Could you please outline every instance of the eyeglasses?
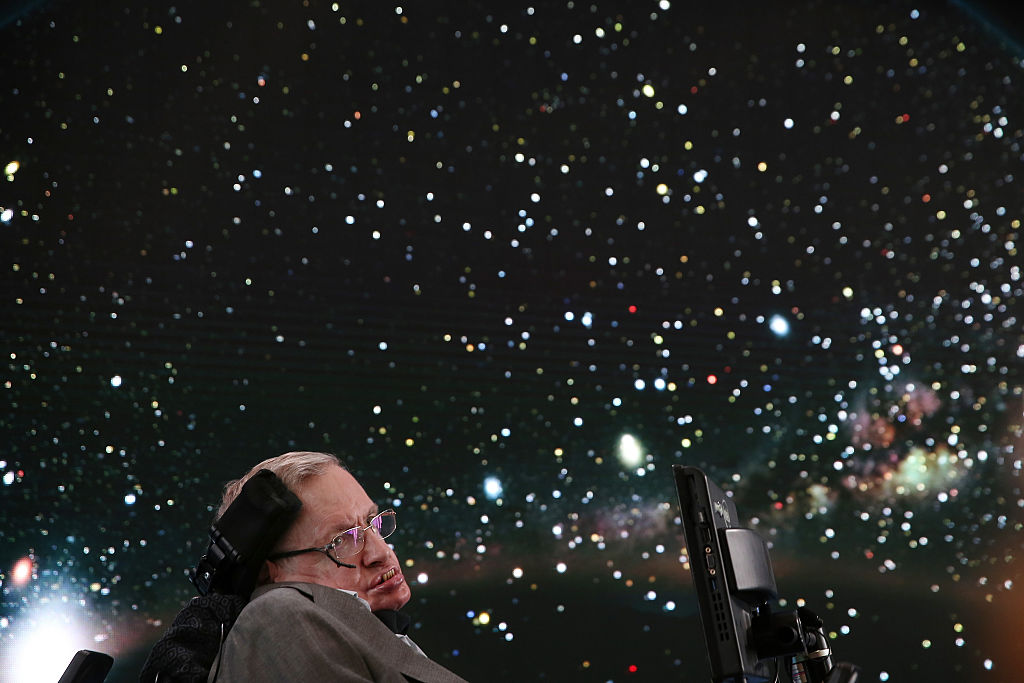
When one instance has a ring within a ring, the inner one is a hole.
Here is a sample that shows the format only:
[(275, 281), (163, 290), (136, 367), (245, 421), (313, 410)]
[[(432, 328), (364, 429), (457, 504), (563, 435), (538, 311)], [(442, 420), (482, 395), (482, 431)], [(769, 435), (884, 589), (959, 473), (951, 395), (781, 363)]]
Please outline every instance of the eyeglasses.
[(362, 551), (365, 545), (366, 533), (370, 530), (381, 538), (387, 538), (397, 529), (396, 511), (390, 509), (381, 512), (372, 518), (366, 526), (357, 526), (342, 532), (336, 536), (325, 546), (276, 553), (269, 556), (270, 560), (281, 559), (311, 552), (322, 552), (339, 567), (353, 567), (340, 560), (355, 555)]

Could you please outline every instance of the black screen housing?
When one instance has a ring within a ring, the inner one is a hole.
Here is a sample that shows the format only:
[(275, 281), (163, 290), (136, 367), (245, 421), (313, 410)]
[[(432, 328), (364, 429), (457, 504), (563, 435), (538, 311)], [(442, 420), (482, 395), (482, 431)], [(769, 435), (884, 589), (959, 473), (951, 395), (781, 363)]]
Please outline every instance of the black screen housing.
[(750, 638), (751, 621), (757, 608), (776, 596), (776, 585), (766, 543), (754, 531), (740, 526), (735, 503), (697, 467), (674, 465), (673, 469), (679, 502), (684, 538), (690, 559), (690, 569), (698, 599), (699, 609), (713, 681), (717, 683), (764, 683), (774, 679), (775, 670), (771, 663), (760, 661)]

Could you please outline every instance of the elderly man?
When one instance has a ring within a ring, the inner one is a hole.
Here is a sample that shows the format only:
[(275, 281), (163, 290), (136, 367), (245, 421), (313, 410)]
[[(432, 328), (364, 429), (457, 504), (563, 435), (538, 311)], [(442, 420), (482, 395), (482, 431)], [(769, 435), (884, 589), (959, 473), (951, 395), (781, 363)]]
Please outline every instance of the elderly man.
[(409, 601), (411, 593), (395, 553), (384, 539), (396, 529), (395, 511), (379, 509), (356, 480), (332, 454), (293, 451), (260, 463), (241, 479), (227, 485), (219, 513), (224, 513), (248, 479), (261, 469), (271, 470), (302, 502), (301, 512), (278, 542), (263, 568), (256, 591), (233, 625), (210, 672), (209, 681), (218, 683), (323, 680), (337, 683), (358, 681), (452, 683), (464, 680), (427, 657), (409, 638), (392, 631), (394, 612)]

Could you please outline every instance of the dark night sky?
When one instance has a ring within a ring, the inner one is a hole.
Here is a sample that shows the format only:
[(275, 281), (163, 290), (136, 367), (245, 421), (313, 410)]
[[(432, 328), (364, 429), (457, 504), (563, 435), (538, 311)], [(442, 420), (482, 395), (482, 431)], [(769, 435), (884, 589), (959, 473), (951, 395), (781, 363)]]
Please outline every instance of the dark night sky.
[(834, 632), (837, 657), (861, 664), (869, 681), (1017, 681), (1021, 669), (1024, 382), (1021, 232), (1022, 50), (994, 5), (890, 2), (698, 3), (336, 3), (8, 3), (0, 33), (0, 346), (0, 437), (0, 681), (26, 680), (30, 666), (62, 666), (80, 646), (115, 655), (110, 681), (134, 681), (147, 651), (192, 592), (184, 572), (198, 561), (221, 486), (260, 460), (294, 448), (338, 452), (374, 496), (400, 512), (395, 544), (413, 586), (417, 642), (470, 681), (707, 681), (708, 671), (676, 511), (670, 464), (699, 464), (735, 496), (742, 515), (771, 542), (781, 594), (815, 608)]

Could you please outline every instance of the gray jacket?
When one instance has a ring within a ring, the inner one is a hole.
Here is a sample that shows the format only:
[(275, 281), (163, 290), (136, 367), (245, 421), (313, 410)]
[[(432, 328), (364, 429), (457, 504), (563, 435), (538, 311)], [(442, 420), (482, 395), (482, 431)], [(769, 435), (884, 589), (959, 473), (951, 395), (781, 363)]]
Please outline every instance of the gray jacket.
[(252, 683), (290, 681), (329, 681), (333, 683), (466, 683), (463, 679), (428, 658), (411, 642), (393, 633), (371, 613), (364, 601), (344, 591), (310, 583), (282, 583), (259, 587), (230, 630), (210, 673), (209, 683)]

